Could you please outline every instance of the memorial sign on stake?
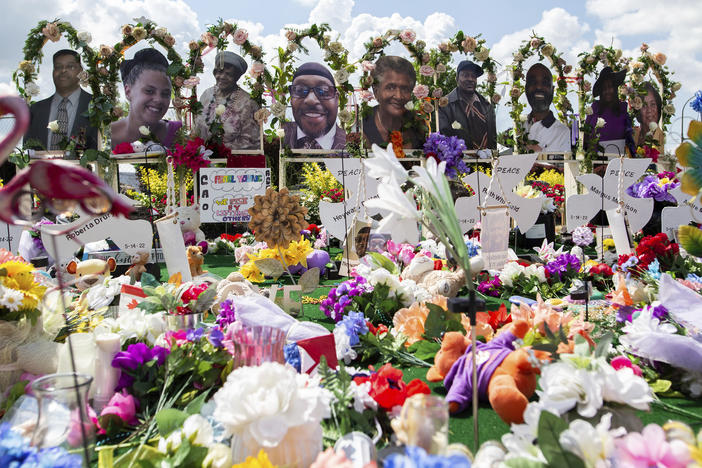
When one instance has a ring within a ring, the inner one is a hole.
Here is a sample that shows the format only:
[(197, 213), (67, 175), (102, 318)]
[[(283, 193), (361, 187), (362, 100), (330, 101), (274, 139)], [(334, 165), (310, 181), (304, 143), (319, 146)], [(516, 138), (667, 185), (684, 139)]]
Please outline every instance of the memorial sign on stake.
[(619, 180), (620, 170), (620, 159), (613, 159), (608, 164), (604, 178), (594, 173), (580, 175), (577, 180), (584, 185), (588, 193), (570, 196), (566, 201), (567, 231), (572, 232), (575, 228), (587, 224), (602, 208), (606, 211), (619, 207), (619, 193), (621, 189), (627, 219), (631, 232), (636, 232), (645, 226), (651, 216), (653, 209), (653, 200), (648, 198), (635, 198), (626, 194), (626, 190), (642, 176), (652, 159), (634, 159), (624, 158), (621, 185)]
[(538, 154), (504, 155), (499, 158), (493, 177), (498, 177), (489, 192), (491, 178), (482, 172), (477, 171), (464, 178), (463, 182), (470, 186), (477, 194), (471, 197), (461, 197), (456, 200), (455, 207), (463, 232), (467, 231), (473, 227), (478, 219), (477, 206), (485, 203), (487, 197), (487, 205), (508, 205), (509, 213), (521, 231), (526, 232), (534, 225), (540, 213), (542, 202), (542, 197), (530, 199), (522, 197), (511, 191), (523, 181), (531, 169)]
[[(119, 249), (131, 255), (151, 251), (153, 235), (152, 227), (147, 220), (132, 220), (122, 217), (115, 217), (108, 213), (85, 220), (87, 216), (82, 214), (78, 220), (67, 224), (41, 225), (41, 237), (43, 244), (49, 255), (59, 263), (63, 260), (71, 259), (78, 248), (87, 243), (109, 239), (115, 243)], [(51, 235), (68, 230), (67, 234), (56, 236), (55, 244), (57, 251), (55, 251)]]
[(631, 253), (631, 245), (628, 230), (626, 224), (626, 220), (621, 210), (615, 208), (606, 211), (607, 218), (609, 223), (615, 245), (617, 255), (626, 255)]
[[(330, 158), (324, 162), (327, 168), (344, 187), (344, 202), (335, 203), (323, 201), (319, 201), (319, 212), (321, 221), (330, 235), (342, 241), (354, 218), (362, 219), (378, 214), (380, 210), (366, 209), (363, 205), (364, 201), (378, 197), (377, 190), (378, 182), (373, 178), (368, 176), (362, 165), (362, 160), (358, 158)], [(361, 178), (362, 173), (366, 176)]]
[(165, 259), (169, 277), (177, 273), (181, 273), (181, 277), (183, 282), (193, 281), (189, 263), (187, 258), (185, 245), (182, 233), (179, 226), (176, 213), (172, 213), (154, 222), (158, 231)]
[(4, 248), (13, 253), (17, 253), (19, 247), (20, 237), (23, 230), (21, 226), (10, 225), (4, 222), (0, 222), (0, 248)]
[(702, 222), (702, 201), (699, 195), (693, 198), (683, 192), (680, 186), (668, 191), (678, 202), (678, 206), (666, 207), (662, 209), (661, 220), (661, 224), (662, 232), (666, 234), (670, 240), (677, 239), (678, 226), (682, 225), (686, 225), (692, 222), (698, 223)]
[(510, 225), (510, 214), (507, 207), (488, 207), (483, 212), (480, 241), (481, 241), (481, 255), (485, 262), (485, 269), (490, 270), (499, 270), (503, 268), (508, 259), (508, 249)]
[(270, 169), (258, 168), (204, 168), (199, 170), (199, 194), (201, 223), (228, 222), (236, 222), (247, 223), (251, 220), (247, 210), (254, 204), (254, 196), (259, 195), (264, 195), (267, 188), (270, 184)]

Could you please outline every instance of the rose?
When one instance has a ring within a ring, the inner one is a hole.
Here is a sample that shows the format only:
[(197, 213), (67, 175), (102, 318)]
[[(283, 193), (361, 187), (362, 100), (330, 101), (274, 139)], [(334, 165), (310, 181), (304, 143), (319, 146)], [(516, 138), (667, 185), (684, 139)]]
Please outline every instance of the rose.
[(187, 88), (191, 89), (196, 86), (200, 83), (200, 81), (199, 77), (195, 76), (194, 76), (184, 80), (182, 85)]
[(101, 88), (101, 93), (108, 96), (112, 95), (112, 92), (108, 85), (103, 85)]
[(217, 443), (210, 446), (207, 454), (202, 463), (202, 468), (230, 468), (232, 465), (232, 451), (230, 447), (221, 443)]
[(416, 47), (419, 49), (423, 49), (427, 46), (426, 45), (425, 41), (419, 40), (418, 39), (415, 43)]
[(55, 133), (59, 131), (59, 125), (57, 120), (52, 120), (54, 121), (49, 122), (47, 126), (47, 127), (50, 131)]
[(182, 76), (176, 76), (173, 81), (175, 86), (178, 87), (184, 86), (183, 85), (185, 80), (184, 79)]
[(447, 70), (446, 66), (442, 63), (437, 64), (437, 65), (435, 70), (437, 74), (445, 73)]
[(439, 88), (435, 88), (431, 93), (433, 98), (439, 98), (443, 96), (443, 90)]
[(647, 51), (649, 47), (647, 43), (642, 43), (640, 49), (642, 53)]
[(48, 39), (54, 42), (56, 42), (60, 39), (61, 35), (61, 31), (56, 23), (47, 23), (47, 25), (42, 28), (42, 34)]
[(510, 96), (513, 98), (518, 98), (521, 94), (521, 89), (518, 87), (513, 87), (510, 91)]
[(176, 108), (180, 108), (184, 107), (184, 100), (180, 97), (174, 97), (172, 101), (174, 107)]
[(216, 106), (215, 111), (216, 116), (221, 117), (226, 110), (226, 107), (222, 104), (218, 104), (220, 105)]
[(299, 49), (299, 47), (297, 43), (293, 42), (289, 42), (287, 45), (287, 50), (291, 52), (293, 52)]
[(524, 123), (525, 122), (528, 120), (528, 115), (526, 114), (522, 114), (519, 116), (519, 120)]
[(23, 60), (19, 65), (19, 70), (25, 73), (30, 74), (35, 72), (35, 67), (32, 62), (27, 60)]
[(117, 117), (115, 118), (120, 118), (123, 114), (124, 112), (122, 108), (120, 107), (114, 107), (112, 111), (113, 116)]
[(112, 47), (108, 45), (102, 44), (99, 48), (100, 54), (104, 57), (108, 57), (112, 55), (114, 51)]
[(115, 393), (101, 412), (100, 416), (104, 416), (108, 414), (114, 415), (120, 418), (129, 425), (135, 426), (139, 422), (136, 416), (136, 412), (137, 402), (134, 397), (123, 389), (121, 393), (119, 392)]
[(271, 114), (269, 110), (264, 108), (261, 108), (254, 113), (254, 118), (257, 122), (261, 122), (266, 121)]
[(166, 34), (163, 38), (164, 44), (165, 42), (167, 46), (172, 47), (174, 46), (176, 41), (174, 37), (172, 35), (168, 34)]
[(675, 107), (671, 104), (667, 104), (663, 109), (664, 112), (669, 115), (674, 115), (675, 113)]
[(449, 47), (448, 44), (444, 43), (440, 43), (438, 46), (439, 50), (442, 52), (447, 52), (449, 51)]
[(428, 114), (434, 111), (434, 106), (429, 101), (425, 101), (422, 105), (422, 111)]
[(383, 41), (382, 37), (375, 37), (372, 42), (372, 46), (375, 48), (379, 48), (383, 46)]
[(375, 64), (369, 61), (364, 61), (361, 63), (361, 67), (364, 72), (372, 72), (375, 68)]
[(567, 74), (571, 73), (572, 69), (572, 66), (570, 65), (566, 65), (563, 70), (564, 75), (565, 74)]
[(242, 28), (243, 29), (237, 29), (234, 33), (232, 37), (233, 38), (233, 42), (238, 45), (242, 45), (247, 41), (248, 37), (248, 32), (247, 30)]
[(643, 102), (640, 96), (635, 96), (631, 103), (632, 107), (636, 110), (640, 110), (642, 108)]
[(675, 92), (679, 91), (681, 88), (681, 83), (677, 82), (674, 82), (672, 86), (672, 91)]
[(86, 43), (86, 44), (92, 41), (92, 37), (90, 33), (86, 31), (82, 31), (77, 33), (77, 37), (79, 41)]
[(521, 52), (516, 52), (513, 56), (515, 62), (520, 62), (524, 60), (524, 58)]
[(199, 414), (193, 414), (186, 419), (183, 423), (182, 431), (184, 436), (192, 443), (199, 446), (208, 446), (212, 444), (213, 440), (213, 429), (209, 422)]
[(477, 60), (481, 61), (485, 61), (489, 56), (490, 49), (486, 48), (485, 49), (484, 47), (479, 50), (476, 51), (474, 55)]
[(190, 51), (195, 51), (199, 50), (200, 47), (197, 41), (191, 40), (188, 45)]
[(31, 96), (35, 96), (39, 94), (40, 90), (39, 86), (32, 82), (30, 82), (25, 85), (25, 91), (27, 95)]
[(549, 43), (547, 43), (541, 48), (541, 52), (545, 57), (549, 57), (553, 54), (554, 50), (554, 46)]
[(487, 76), (487, 78), (488, 82), (493, 83), (495, 83), (497, 79), (497, 77), (495, 73), (491, 72), (489, 72)]
[(138, 26), (133, 29), (132, 35), (133, 37), (137, 42), (146, 38), (147, 37), (147, 33), (146, 29), (140, 26)]
[(121, 34), (122, 32), (123, 36), (129, 36), (132, 34), (133, 30), (133, 26), (129, 24), (124, 24), (121, 29)]
[(89, 80), (89, 75), (87, 71), (86, 70), (82, 70), (78, 75), (78, 78), (81, 85), (87, 85)]
[(342, 68), (338, 70), (337, 70), (334, 75), (335, 81), (340, 84), (346, 83), (347, 82), (349, 77), (349, 73), (346, 69)]
[(585, 114), (587, 115), (591, 115), (593, 114), (593, 110), (591, 106), (587, 106), (585, 109)]
[(461, 45), (463, 49), (466, 53), (473, 52), (474, 52), (477, 46), (477, 42), (474, 37), (468, 36), (462, 41)]
[(292, 30), (288, 30), (287, 32), (286, 30), (285, 36), (288, 41), (293, 41), (297, 38), (297, 34), (293, 31)]
[(596, 61), (596, 57), (592, 55), (588, 55), (585, 60), (587, 64), (592, 64)]
[(363, 102), (368, 102), (374, 98), (374, 97), (373, 93), (369, 90), (363, 90), (359, 92), (360, 96), (360, 97)]
[(416, 38), (416, 33), (411, 30), (407, 29), (402, 31), (399, 35), (400, 40), (404, 43), (407, 44), (414, 42)]
[(541, 43), (541, 39), (537, 38), (533, 38), (532, 40), (531, 38), (530, 44), (533, 49), (536, 49)]
[(661, 66), (665, 64), (667, 59), (666, 55), (660, 52), (653, 55), (652, 60), (657, 64)]
[(415, 86), (413, 90), (413, 94), (419, 99), (423, 99), (427, 97), (429, 94), (429, 86), (420, 84)]
[(343, 123), (350, 121), (352, 119), (352, 115), (350, 111), (344, 109), (338, 112), (338, 116), (339, 120)]
[(283, 128), (280, 128), (276, 129), (276, 136), (279, 138), (284, 138), (285, 134), (285, 130)]
[(249, 73), (252, 77), (256, 79), (260, 76), (262, 75), (265, 70), (265, 66), (263, 63), (259, 62), (254, 62), (251, 66)]
[(600, 117), (597, 120), (595, 127), (597, 128), (601, 128), (605, 126), (606, 124), (606, 120)]
[(590, 82), (589, 81), (585, 81), (584, 80), (583, 85), (584, 92), (588, 92), (591, 90), (591, 86), (592, 86)]
[(497, 104), (500, 102), (501, 98), (501, 97), (498, 93), (494, 93), (491, 99), (491, 100), (493, 104)]
[(104, 66), (99, 66), (97, 69), (98, 73), (103, 76), (108, 76), (109, 74), (109, 73), (108, 69)]
[(420, 75), (429, 77), (433, 76), (435, 72), (433, 68), (429, 65), (422, 65), (419, 70)]
[(443, 107), (447, 106), (449, 102), (448, 97), (444, 96), (438, 100), (438, 103), (439, 107)]
[(330, 43), (328, 47), (331, 52), (337, 54), (338, 54), (344, 51), (344, 47), (343, 46), (340, 42), (336, 41)]
[(252, 46), (250, 50), (250, 53), (254, 59), (258, 59), (260, 58), (262, 54), (262, 50), (261, 47), (257, 46)]
[(148, 127), (143, 125), (138, 128), (138, 129), (141, 135), (146, 136), (150, 135), (150, 131)]
[(462, 128), (462, 126), (458, 121), (454, 121), (451, 125), (451, 126), (454, 130), (458, 130)]
[(200, 36), (200, 41), (204, 42), (206, 44), (210, 47), (214, 47), (216, 46), (218, 41), (216, 37), (210, 32), (209, 31), (204, 33)]
[(658, 124), (655, 122), (650, 122), (649, 125), (649, 130), (650, 132), (654, 132), (658, 127)]
[(281, 101), (277, 101), (272, 104), (270, 109), (273, 114), (274, 115), (279, 118), (283, 118), (285, 114), (286, 110), (286, 105), (280, 102)]
[(160, 38), (164, 38), (167, 34), (167, 30), (163, 27), (158, 27), (151, 31), (151, 36), (153, 37)]
[(636, 70), (644, 67), (644, 65), (642, 62), (636, 61), (635, 62), (631, 62), (630, 67), (632, 70)]
[(421, 58), (423, 64), (427, 64), (430, 60), (430, 56), (428, 53), (424, 53)]

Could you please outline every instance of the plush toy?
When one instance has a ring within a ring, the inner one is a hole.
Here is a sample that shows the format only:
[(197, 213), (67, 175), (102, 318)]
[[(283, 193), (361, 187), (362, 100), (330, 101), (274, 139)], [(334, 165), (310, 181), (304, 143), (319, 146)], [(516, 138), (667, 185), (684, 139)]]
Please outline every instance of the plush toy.
[(149, 252), (140, 252), (132, 258), (133, 263), (125, 273), (126, 277), (127, 276), (133, 277), (135, 281), (140, 281), (143, 273), (147, 271), (146, 266), (145, 266), (148, 262), (150, 256)]
[(259, 288), (244, 278), (242, 274), (238, 272), (232, 272), (224, 279), (219, 282), (216, 287), (217, 294), (215, 302), (211, 309), (217, 314), (219, 311), (219, 305), (224, 301), (231, 296), (247, 296), (256, 294), (260, 294)]
[[(465, 283), (465, 274), (461, 268), (456, 271), (442, 270), (434, 270), (434, 260), (424, 255), (416, 255), (407, 267), (402, 271), (401, 276), (403, 280), (407, 279), (415, 281), (419, 285), (423, 286), (431, 295), (442, 295), (446, 297), (455, 297), (458, 292)], [(471, 271), (479, 272), (482, 267), (482, 258), (478, 257), (474, 257), (471, 261)]]
[(193, 277), (200, 276), (208, 271), (203, 270), (202, 266), (204, 262), (204, 255), (200, 246), (188, 246), (186, 252), (191, 274)]
[(202, 248), (203, 253), (206, 253), (208, 245), (203, 232), (200, 228), (201, 223), (200, 216), (199, 205), (191, 205), (193, 206), (177, 207), (177, 215), (179, 223), (184, 240), (186, 246), (196, 245)]
[[(517, 320), (508, 330), (504, 330), (488, 343), (479, 342), (476, 347), (478, 351), (477, 358), (478, 367), (477, 376), (479, 396), (481, 401), (489, 401), (500, 418), (508, 424), (523, 423), (523, 415), (529, 399), (534, 393), (536, 388), (538, 369), (532, 366), (527, 350), (523, 348), (513, 349), (513, 343), (519, 338), (523, 338), (529, 328), (527, 321)], [(451, 366), (444, 380), (444, 385), (448, 391), (445, 399), (449, 404), (449, 409), (452, 414), (460, 412), (469, 407), (472, 400), (472, 346), (468, 345), (465, 351)], [(456, 351), (466, 343), (453, 339), (442, 345), (442, 353), (435, 360), (437, 373), (447, 368)], [(546, 359), (549, 354), (541, 351), (533, 351), (539, 359)]]
[(464, 353), (471, 342), (469, 337), (458, 331), (445, 333), (442, 339), (441, 346), (434, 359), (434, 364), (427, 373), (427, 380), (431, 382), (437, 382), (443, 380), (450, 370), (452, 366)]
[(110, 277), (110, 273), (116, 269), (116, 262), (114, 258), (109, 258), (107, 261), (99, 259), (91, 259), (78, 262), (72, 260), (66, 267), (67, 272), (74, 276), (76, 282), (75, 284), (76, 288), (82, 291), (87, 289)]

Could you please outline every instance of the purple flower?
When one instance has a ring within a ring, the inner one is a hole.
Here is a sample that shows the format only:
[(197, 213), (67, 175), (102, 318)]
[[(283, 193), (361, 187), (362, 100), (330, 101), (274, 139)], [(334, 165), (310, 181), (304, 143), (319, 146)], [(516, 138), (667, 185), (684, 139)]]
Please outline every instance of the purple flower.
[(569, 253), (565, 253), (560, 255), (558, 258), (546, 264), (545, 267), (550, 276), (556, 276), (559, 280), (562, 279), (562, 275), (572, 272), (577, 273), (580, 269), (580, 261), (576, 256)]
[(186, 339), (191, 342), (199, 342), (204, 334), (204, 329), (201, 327), (197, 329), (188, 329), (186, 333)]
[(427, 157), (434, 156), (440, 161), (446, 161), (445, 175), (452, 179), (456, 177), (459, 173), (464, 173), (468, 172), (468, 168), (463, 160), (463, 151), (466, 151), (465, 141), (455, 136), (448, 137), (436, 132), (430, 134), (423, 147), (425, 153)]
[(637, 310), (630, 306), (620, 306), (617, 311), (616, 321), (621, 323), (624, 322), (631, 322), (633, 317), (634, 312)]
[(366, 321), (365, 315), (361, 312), (356, 312), (352, 311), (342, 318), (342, 323), (345, 328), (346, 333), (350, 339), (350, 345), (354, 346), (360, 343), (359, 335), (365, 335), (369, 330)]
[(221, 329), (225, 329), (225, 328), (236, 320), (235, 315), (235, 305), (232, 299), (227, 299), (221, 303), (218, 315), (216, 321), (218, 325)]
[(636, 198), (652, 198), (656, 201), (663, 202), (661, 201), (675, 202), (675, 198), (667, 192), (671, 189), (679, 186), (681, 182), (671, 179), (671, 181), (663, 185), (659, 185), (659, 180), (663, 179), (654, 175), (650, 175), (645, 177), (642, 181), (627, 188), (627, 194)]
[(284, 346), (284, 356), (286, 363), (290, 364), (294, 368), (299, 372), (301, 372), (301, 358), (298, 346), (296, 343), (290, 343)]
[(657, 318), (655, 319), (661, 320), (666, 317), (668, 316), (668, 311), (663, 305), (659, 305), (652, 308), (652, 318)]
[(497, 275), (490, 280), (484, 281), (479, 284), (478, 289), (480, 293), (494, 297), (500, 297), (500, 289), (502, 285), (501, 281)]
[(363, 277), (355, 277), (340, 284), (335, 288), (331, 289), (327, 298), (322, 301), (320, 305), (320, 310), (328, 317), (332, 318), (335, 322), (339, 322), (343, 317), (346, 308), (351, 306), (353, 302), (353, 298), (367, 292), (371, 292), (373, 288), (369, 285)]
[(149, 348), (145, 343), (136, 343), (128, 346), (126, 351), (122, 351), (116, 354), (112, 361), (111, 366), (122, 370), (116, 390), (117, 392), (124, 388), (131, 386), (134, 381), (134, 378), (129, 371), (135, 371), (144, 364), (156, 359), (159, 366), (164, 364), (166, 357), (169, 353), (168, 349), (158, 346), (154, 346), (154, 348)]
[(211, 330), (211, 331), (208, 337), (209, 340), (212, 345), (217, 348), (221, 348), (222, 346), (222, 341), (224, 337), (224, 335), (222, 331), (217, 327), (216, 327)]

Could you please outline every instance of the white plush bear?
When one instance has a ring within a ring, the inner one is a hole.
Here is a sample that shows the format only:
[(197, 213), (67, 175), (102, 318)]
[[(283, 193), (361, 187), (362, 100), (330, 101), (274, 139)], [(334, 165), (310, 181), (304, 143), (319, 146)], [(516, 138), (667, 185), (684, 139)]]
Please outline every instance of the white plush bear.
[(199, 205), (190, 205), (192, 206), (178, 207), (176, 211), (181, 231), (183, 235), (186, 245), (195, 245), (205, 241), (205, 236), (200, 227), (201, 222), (200, 217)]

